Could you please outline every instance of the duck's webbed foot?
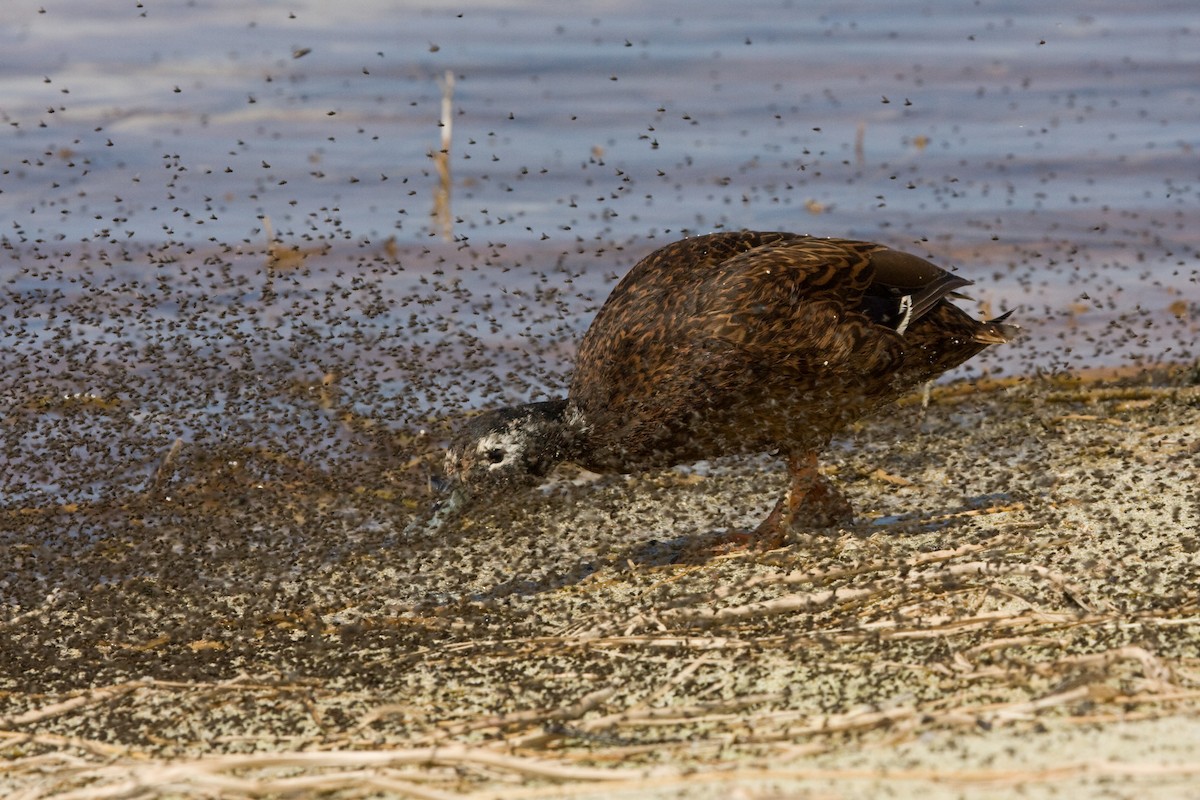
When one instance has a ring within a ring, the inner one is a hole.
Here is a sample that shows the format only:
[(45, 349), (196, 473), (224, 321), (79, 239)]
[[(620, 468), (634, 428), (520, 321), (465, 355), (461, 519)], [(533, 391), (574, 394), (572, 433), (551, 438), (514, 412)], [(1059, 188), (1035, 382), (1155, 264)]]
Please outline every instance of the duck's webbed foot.
[(798, 530), (835, 527), (853, 522), (854, 517), (851, 505), (837, 488), (818, 471), (816, 452), (801, 454), (788, 454), (790, 481), (788, 489), (767, 517), (751, 535), (756, 547), (764, 550), (782, 546), (789, 530)]

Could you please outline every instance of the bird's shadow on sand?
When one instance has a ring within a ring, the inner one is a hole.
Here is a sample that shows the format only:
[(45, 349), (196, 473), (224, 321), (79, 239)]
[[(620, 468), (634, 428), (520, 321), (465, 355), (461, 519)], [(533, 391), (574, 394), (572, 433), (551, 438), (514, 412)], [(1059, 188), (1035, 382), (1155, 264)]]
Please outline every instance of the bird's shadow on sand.
[[(783, 548), (806, 546), (820, 550), (823, 543), (834, 543), (840, 536), (849, 535), (865, 538), (883, 533), (893, 536), (915, 535), (951, 528), (986, 509), (1015, 502), (1015, 498), (1004, 493), (975, 496), (970, 498), (960, 507), (858, 520), (852, 525), (795, 530), (783, 544)], [(754, 552), (756, 544), (750, 534), (734, 530), (716, 530), (661, 540), (651, 540), (638, 543), (625, 556), (626, 562), (639, 567), (658, 567), (679, 564), (701, 564), (737, 551)]]
[[(605, 559), (580, 560), (540, 579), (518, 578), (500, 583), (487, 591), (474, 594), (471, 599), (485, 602), (515, 595), (531, 595), (553, 590), (582, 581), (594, 574), (607, 569), (622, 571), (638, 569), (704, 565), (734, 553), (754, 553), (755, 544), (743, 532), (727, 529), (716, 529), (665, 539), (651, 539), (638, 542)], [(950, 529), (963, 524), (985, 509), (1017, 502), (1013, 496), (1002, 493), (971, 497), (961, 507), (930, 510), (903, 515), (891, 515), (861, 520), (850, 526), (795, 531), (782, 546), (786, 549), (801, 548), (819, 552), (835, 546), (840, 538), (847, 535), (866, 538), (883, 534), (889, 536), (909, 536)]]

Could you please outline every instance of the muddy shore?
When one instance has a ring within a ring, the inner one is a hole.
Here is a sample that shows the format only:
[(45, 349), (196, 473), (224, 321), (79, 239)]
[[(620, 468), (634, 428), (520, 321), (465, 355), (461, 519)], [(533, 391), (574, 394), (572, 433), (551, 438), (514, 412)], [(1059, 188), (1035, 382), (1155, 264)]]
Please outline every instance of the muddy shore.
[(1101, 380), (1031, 378), (987, 385), (951, 384), (862, 426), (823, 461), (856, 505), (860, 521), (845, 530), (801, 532), (779, 550), (710, 555), (703, 543), (763, 516), (784, 483), (780, 463), (763, 457), (645, 476), (596, 479), (565, 471), (554, 485), (435, 536), (406, 535), (403, 528), (426, 501), (380, 465), (344, 473), (197, 467), (170, 487), (85, 505), (4, 509), (0, 634), (0, 795), (19, 797), (331, 795), (337, 797), (708, 797), (1047, 796), (1186, 797), (1200, 779), (1200, 376), (1190, 367)]

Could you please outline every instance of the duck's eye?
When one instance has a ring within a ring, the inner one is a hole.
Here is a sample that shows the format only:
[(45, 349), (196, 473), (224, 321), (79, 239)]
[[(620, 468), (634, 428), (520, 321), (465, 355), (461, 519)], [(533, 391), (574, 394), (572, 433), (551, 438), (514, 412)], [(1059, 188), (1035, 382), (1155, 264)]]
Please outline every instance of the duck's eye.
[(489, 463), (494, 464), (501, 463), (505, 458), (505, 453), (503, 449), (499, 448), (492, 448), (486, 451), (485, 456)]

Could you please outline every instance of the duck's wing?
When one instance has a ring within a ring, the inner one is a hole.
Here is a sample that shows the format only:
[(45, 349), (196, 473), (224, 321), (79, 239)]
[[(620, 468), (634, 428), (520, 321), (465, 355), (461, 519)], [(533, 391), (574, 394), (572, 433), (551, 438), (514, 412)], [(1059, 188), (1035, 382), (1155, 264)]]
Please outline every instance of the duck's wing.
[[(902, 355), (903, 341), (896, 329), (917, 313), (913, 309), (931, 304), (913, 274), (895, 269), (889, 280), (914, 285), (897, 288), (879, 281), (875, 261), (880, 254), (893, 252), (877, 244), (845, 240), (806, 238), (764, 245), (727, 260), (703, 280), (694, 297), (695, 332), (714, 353), (722, 352), (725, 359), (796, 372), (828, 373), (844, 369), (873, 374), (893, 364)], [(939, 276), (929, 274), (931, 282)]]
[[(723, 341), (767, 348), (761, 355), (770, 357), (772, 348), (780, 350), (790, 334), (794, 339), (793, 358), (813, 349), (822, 365), (848, 357), (856, 357), (862, 367), (887, 367), (888, 357), (873, 358), (861, 348), (894, 350), (898, 340), (891, 333), (904, 335), (911, 326), (934, 312), (945, 299), (962, 296), (956, 292), (972, 282), (942, 269), (924, 259), (874, 243), (851, 240), (795, 237), (776, 241), (736, 254), (706, 275), (695, 295), (694, 316), (708, 319), (707, 328)], [(992, 343), (1012, 329), (993, 325), (977, 331), (980, 343)], [(967, 326), (981, 327), (968, 317)]]

